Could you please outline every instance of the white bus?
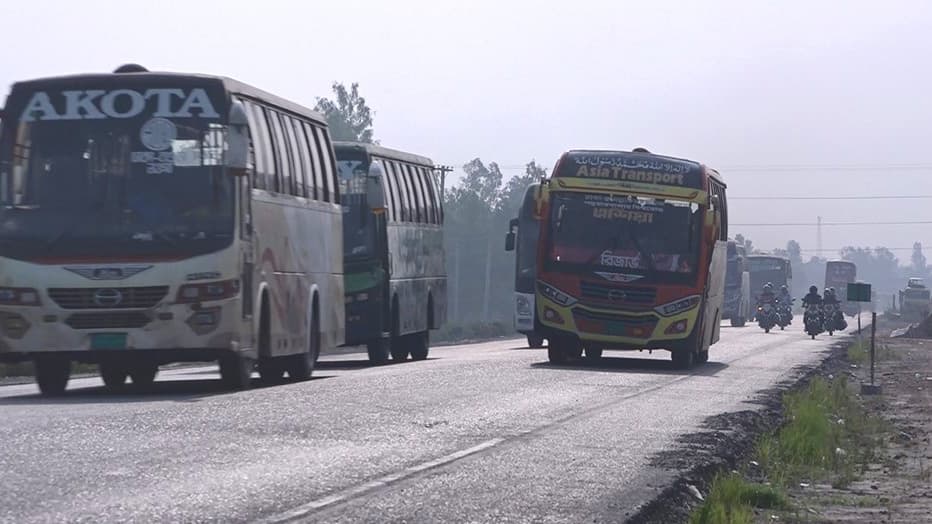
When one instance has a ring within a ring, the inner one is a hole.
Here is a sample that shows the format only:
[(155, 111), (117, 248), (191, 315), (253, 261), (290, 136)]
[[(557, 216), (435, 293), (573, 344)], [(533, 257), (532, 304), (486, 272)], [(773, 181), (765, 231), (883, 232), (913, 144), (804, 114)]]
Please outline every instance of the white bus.
[(366, 345), (370, 362), (383, 363), (390, 357), (395, 361), (427, 359), (429, 351), (429, 330), (440, 328), (446, 319), (447, 305), (443, 228), (443, 213), (441, 189), (434, 175), (434, 163), (428, 158), (371, 144), (339, 142), (334, 145), (344, 198), (344, 249), (346, 308), (346, 345)]
[(47, 78), (14, 84), (4, 106), (0, 159), (0, 362), (34, 361), (37, 384), (44, 395), (64, 392), (73, 361), (98, 364), (103, 381), (111, 389), (123, 388), (128, 376), (137, 387), (152, 384), (160, 365), (180, 361), (219, 361), (223, 383), (231, 389), (247, 388), (256, 366), (264, 379), (309, 379), (320, 350), (341, 345), (344, 339), (344, 302), (342, 264), (342, 217), (334, 154), (324, 118), (315, 112), (231, 79), (201, 75), (152, 73), (139, 66), (123, 66), (114, 73)]

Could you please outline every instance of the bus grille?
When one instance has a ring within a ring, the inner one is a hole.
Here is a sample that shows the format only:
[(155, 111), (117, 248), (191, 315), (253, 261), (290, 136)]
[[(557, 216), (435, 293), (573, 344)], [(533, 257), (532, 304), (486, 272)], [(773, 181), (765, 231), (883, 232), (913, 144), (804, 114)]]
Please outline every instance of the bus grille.
[(68, 317), (65, 323), (72, 328), (80, 330), (91, 329), (125, 329), (140, 328), (146, 325), (150, 322), (149, 316), (141, 312), (113, 312), (77, 313)]
[(48, 295), (57, 305), (65, 309), (115, 309), (134, 308), (141, 309), (154, 307), (168, 294), (169, 286), (151, 286), (145, 287), (91, 288), (48, 288)]
[(654, 307), (656, 296), (656, 290), (651, 288), (636, 288), (628, 287), (624, 288), (612, 287), (597, 283), (581, 281), (581, 295), (583, 299), (589, 299), (604, 304), (610, 304), (614, 306), (619, 306), (638, 311), (650, 310)]

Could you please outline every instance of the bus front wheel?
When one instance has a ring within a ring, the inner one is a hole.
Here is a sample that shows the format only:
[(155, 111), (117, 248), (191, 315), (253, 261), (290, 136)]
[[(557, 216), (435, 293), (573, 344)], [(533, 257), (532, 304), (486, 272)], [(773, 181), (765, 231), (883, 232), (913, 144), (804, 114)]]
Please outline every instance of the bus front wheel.
[(696, 353), (690, 349), (683, 349), (681, 350), (671, 352), (671, 357), (674, 367), (678, 369), (689, 369), (694, 366)]
[(71, 362), (66, 358), (51, 355), (37, 358), (35, 362), (35, 378), (41, 393), (46, 396), (57, 396), (62, 395), (65, 391), (70, 378), (71, 368)]
[(251, 384), (251, 379), (254, 363), (252, 359), (238, 352), (231, 351), (220, 357), (220, 368), (221, 380), (226, 388), (234, 390), (239, 390), (248, 389)]
[(429, 330), (425, 330), (424, 332), (409, 335), (410, 345), (410, 353), (412, 360), (418, 361), (421, 360), (426, 360), (428, 357), (430, 347), (429, 336)]
[(389, 340), (387, 339), (381, 338), (367, 343), (367, 352), (370, 363), (375, 364), (385, 364), (389, 359)]
[(544, 339), (542, 336), (535, 334), (527, 334), (527, 341), (529, 348), (534, 349), (539, 349), (543, 347), (544, 343)]

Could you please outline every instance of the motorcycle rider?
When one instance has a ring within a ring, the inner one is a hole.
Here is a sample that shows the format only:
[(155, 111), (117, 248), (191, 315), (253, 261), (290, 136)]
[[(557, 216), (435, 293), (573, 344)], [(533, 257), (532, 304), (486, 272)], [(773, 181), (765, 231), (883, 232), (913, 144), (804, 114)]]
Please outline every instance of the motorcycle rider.
[(822, 300), (823, 305), (836, 305), (841, 303), (838, 300), (835, 291), (834, 287), (825, 288), (823, 302)]
[(819, 295), (817, 286), (813, 285), (809, 287), (809, 293), (803, 297), (802, 302), (804, 309), (811, 305), (816, 306), (818, 314), (818, 321), (819, 325), (822, 325), (824, 317), (822, 309), (823, 303), (822, 296)]
[(758, 306), (765, 304), (773, 304), (775, 300), (775, 295), (773, 291), (773, 284), (769, 282), (764, 285), (761, 293), (758, 298)]
[(833, 287), (825, 288), (822, 308), (824, 321), (831, 321), (832, 329), (844, 329), (844, 323), (840, 320), (836, 320), (838, 313), (837, 309), (841, 303), (837, 298), (835, 290)]

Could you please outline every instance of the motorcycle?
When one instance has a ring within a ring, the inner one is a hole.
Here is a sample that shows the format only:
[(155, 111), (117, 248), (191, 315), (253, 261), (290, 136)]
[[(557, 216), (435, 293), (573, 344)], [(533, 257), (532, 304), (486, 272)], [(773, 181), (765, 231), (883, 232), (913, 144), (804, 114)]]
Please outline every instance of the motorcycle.
[(759, 327), (764, 328), (765, 333), (769, 333), (772, 328), (777, 324), (778, 316), (773, 304), (769, 303), (765, 303), (758, 306), (756, 315)]
[(804, 319), (805, 331), (813, 339), (822, 332), (823, 323), (822, 318), (822, 312), (820, 306), (816, 304), (808, 304), (804, 314)]
[(835, 331), (843, 331), (848, 327), (842, 311), (838, 304), (826, 304), (823, 306), (824, 322), (823, 330), (828, 332), (831, 337)]
[(777, 304), (777, 325), (780, 327), (781, 331), (785, 329), (785, 327), (791, 324), (793, 316), (792, 309), (792, 302), (785, 303), (784, 301)]

